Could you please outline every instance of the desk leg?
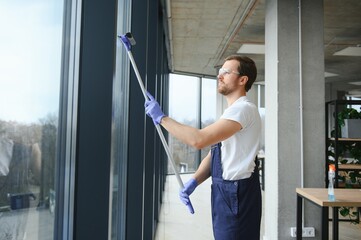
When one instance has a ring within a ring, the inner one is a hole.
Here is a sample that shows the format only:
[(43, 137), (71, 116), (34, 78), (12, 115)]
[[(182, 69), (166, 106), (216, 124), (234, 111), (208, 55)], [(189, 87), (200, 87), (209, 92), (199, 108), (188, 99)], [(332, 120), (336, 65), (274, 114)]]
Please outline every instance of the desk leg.
[(266, 170), (264, 164), (264, 158), (262, 158), (262, 189), (264, 192), (264, 173)]
[(322, 207), (322, 238), (324, 240), (328, 240), (329, 234), (329, 208), (327, 207)]
[(302, 197), (297, 194), (297, 220), (296, 224), (297, 234), (297, 240), (302, 240), (302, 207), (303, 209), (302, 202)]
[(333, 240), (338, 240), (339, 235), (339, 231), (338, 216), (339, 208), (337, 207), (333, 207)]

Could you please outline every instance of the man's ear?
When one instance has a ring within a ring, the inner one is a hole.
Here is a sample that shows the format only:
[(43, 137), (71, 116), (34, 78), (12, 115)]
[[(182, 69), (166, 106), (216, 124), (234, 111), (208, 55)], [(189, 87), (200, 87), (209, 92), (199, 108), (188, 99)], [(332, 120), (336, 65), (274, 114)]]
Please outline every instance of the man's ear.
[(248, 81), (248, 76), (240, 76), (239, 79), (239, 83), (240, 85), (244, 85), (245, 86)]

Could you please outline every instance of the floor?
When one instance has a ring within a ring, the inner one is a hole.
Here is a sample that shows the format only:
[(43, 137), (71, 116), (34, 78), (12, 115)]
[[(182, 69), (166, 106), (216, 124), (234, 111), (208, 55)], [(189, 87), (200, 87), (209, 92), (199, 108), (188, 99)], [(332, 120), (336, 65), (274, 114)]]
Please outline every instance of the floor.
[(53, 240), (54, 220), (54, 215), (47, 209), (28, 208), (26, 209), (22, 209), (3, 212), (0, 212), (0, 240)]
[[(193, 215), (189, 213), (187, 207), (182, 204), (178, 197), (178, 184), (174, 175), (167, 176), (167, 181), (165, 187), (164, 197), (157, 229), (155, 237), (155, 240), (208, 240), (213, 239), (210, 208), (210, 188), (211, 180), (209, 179), (198, 187), (195, 192), (191, 195), (191, 199), (195, 212)], [(340, 222), (339, 227), (339, 240), (361, 240), (361, 225), (355, 225), (348, 222)], [(186, 175), (188, 174), (180, 176), (185, 183), (192, 175)], [(263, 239), (264, 227), (263, 220), (261, 223), (261, 239)], [(332, 230), (332, 226), (330, 222), (330, 233)], [(265, 212), (263, 208), (263, 213)]]
[[(199, 185), (190, 198), (192, 202), (195, 212), (194, 214), (190, 214), (186, 206), (181, 203), (178, 196), (178, 183), (174, 175), (168, 175), (166, 183), (163, 202), (156, 234), (155, 240), (209, 240), (213, 238), (211, 218), (210, 195), (210, 187), (211, 181), (210, 179)], [(181, 176), (183, 183), (187, 182), (192, 175), (184, 174)], [(263, 223), (261, 223), (261, 237), (263, 234)]]

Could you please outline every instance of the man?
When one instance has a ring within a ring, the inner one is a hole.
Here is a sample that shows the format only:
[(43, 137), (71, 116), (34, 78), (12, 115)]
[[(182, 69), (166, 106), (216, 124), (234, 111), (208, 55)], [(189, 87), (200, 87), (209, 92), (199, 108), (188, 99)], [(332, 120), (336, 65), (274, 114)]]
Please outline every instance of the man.
[(218, 74), (218, 90), (227, 100), (228, 106), (219, 120), (203, 129), (197, 129), (177, 122), (164, 114), (158, 104), (149, 93), (150, 100), (145, 102), (146, 114), (152, 117), (154, 124), (160, 124), (172, 135), (185, 143), (198, 149), (212, 145), (210, 152), (203, 160), (191, 180), (186, 183), (180, 193), (180, 198), (186, 206), (189, 201), (189, 196), (197, 186), (211, 176), (212, 180), (212, 211), (213, 233), (216, 240), (234, 240), (238, 239), (255, 240), (260, 240), (261, 202), (261, 193), (258, 172), (255, 159), (259, 149), (259, 142), (261, 131), (261, 122), (257, 107), (247, 99), (246, 94), (256, 79), (257, 71), (254, 61), (250, 58), (237, 55), (233, 55), (226, 58), (224, 63)]

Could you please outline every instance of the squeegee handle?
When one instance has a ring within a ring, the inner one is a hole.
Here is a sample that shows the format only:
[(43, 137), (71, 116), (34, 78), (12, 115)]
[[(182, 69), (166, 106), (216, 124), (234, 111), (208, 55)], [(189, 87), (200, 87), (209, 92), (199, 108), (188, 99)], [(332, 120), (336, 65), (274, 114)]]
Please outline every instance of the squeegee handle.
[[(179, 174), (175, 167), (175, 164), (169, 149), (167, 143), (165, 139), (162, 131), (161, 130), (160, 125), (156, 124), (158, 125), (155, 125), (156, 129), (161, 140), (163, 144), (163, 145), (168, 157), (170, 160), (173, 170), (175, 174), (180, 187), (182, 190), (184, 187), (184, 186)], [(188, 202), (187, 206), (190, 212), (191, 213), (192, 213), (193, 215), (194, 211), (191, 201)]]
[(133, 56), (131, 51), (129, 49), (127, 52), (131, 62), (133, 68), (135, 73), (140, 87), (142, 92), (145, 99), (145, 100), (149, 100), (148, 96), (147, 95), (146, 89), (144, 85), (138, 69)]
[[(176, 166), (171, 153), (170, 152), (169, 148), (160, 127), (161, 126), (157, 124), (155, 126), (162, 143), (169, 160), (170, 160), (172, 167), (179, 185), (182, 190), (184, 187), (183, 183), (178, 172), (176, 168)], [(129, 49), (127, 52), (131, 62), (133, 68), (136, 75), (137, 79), (145, 100), (149, 100), (147, 93), (138, 69), (134, 59), (131, 51)], [(193, 215), (194, 211), (193, 207), (190, 201), (187, 206), (191, 214), (192, 213)]]

